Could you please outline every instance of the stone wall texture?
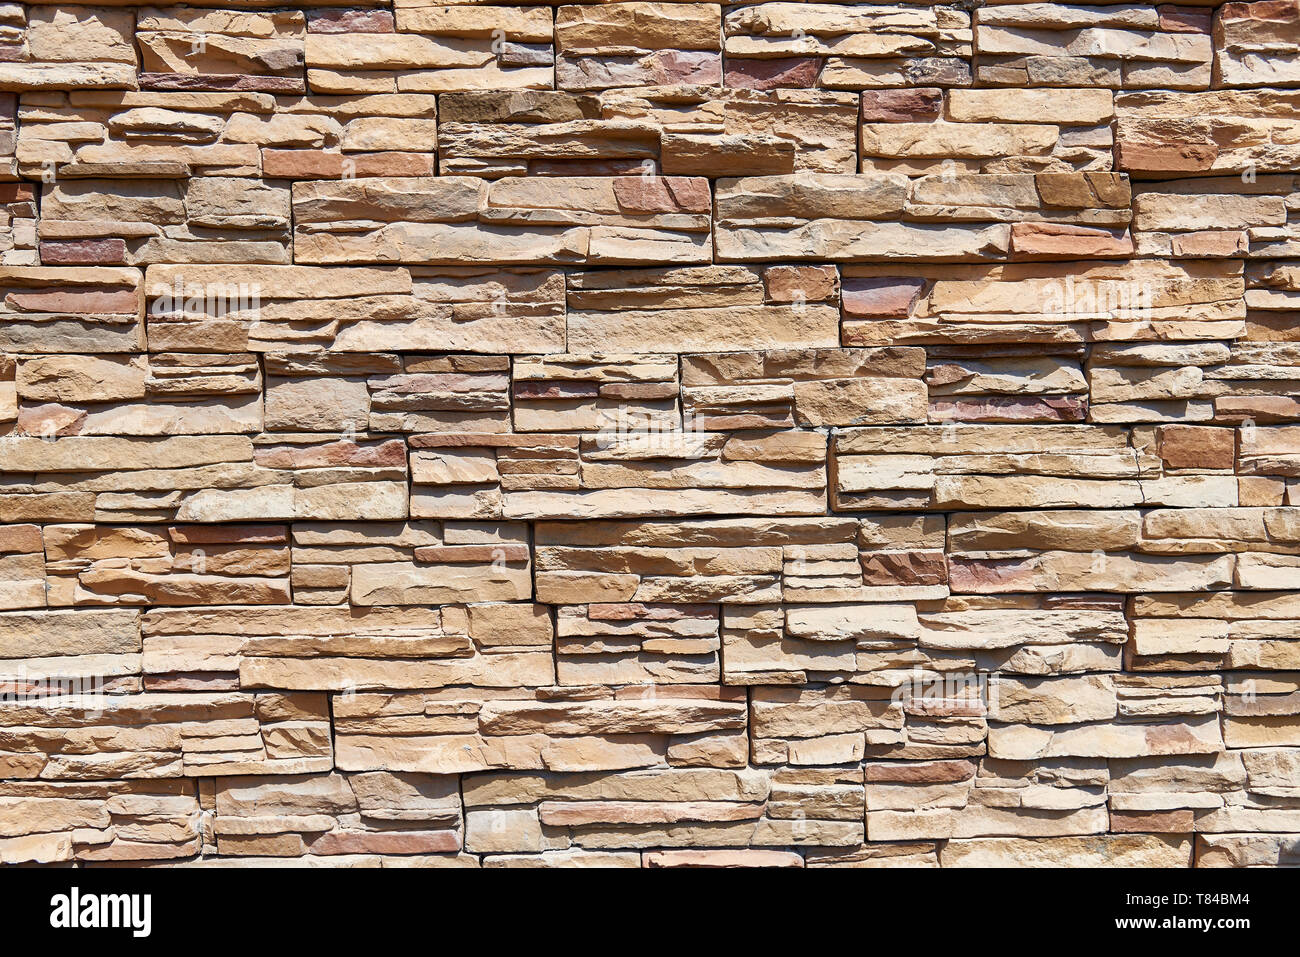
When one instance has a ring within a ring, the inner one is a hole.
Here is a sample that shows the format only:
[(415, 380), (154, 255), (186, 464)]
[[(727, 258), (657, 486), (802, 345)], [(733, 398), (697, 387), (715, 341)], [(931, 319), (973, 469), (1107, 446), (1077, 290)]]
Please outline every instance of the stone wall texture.
[(94, 0), (89, 5), (0, 2), (0, 859), (7, 863), (457, 866), (898, 865), (1268, 866), (1300, 863), (1300, 2), (1215, 4), (691, 2), (492, 3), (224, 0), (160, 7)]

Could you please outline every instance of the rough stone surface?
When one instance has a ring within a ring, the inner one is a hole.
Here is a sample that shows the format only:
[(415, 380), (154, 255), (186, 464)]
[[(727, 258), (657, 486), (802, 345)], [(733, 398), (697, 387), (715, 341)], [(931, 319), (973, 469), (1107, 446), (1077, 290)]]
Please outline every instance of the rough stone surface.
[(1300, 864), (1300, 11), (1295, 0), (1174, 5), (983, 2), (535, 3), (207, 0), (195, 7), (87, 0), (84, 4), (0, 3), (0, 863), (90, 866), (121, 864), (610, 867), (1032, 866), (1269, 867)]

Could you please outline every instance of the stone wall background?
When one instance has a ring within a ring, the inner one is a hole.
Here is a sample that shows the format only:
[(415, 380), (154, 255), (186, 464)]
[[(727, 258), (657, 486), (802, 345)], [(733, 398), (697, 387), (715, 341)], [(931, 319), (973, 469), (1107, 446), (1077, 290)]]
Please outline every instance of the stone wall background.
[(1300, 835), (1300, 186), (1300, 9), (1294, 0), (1204, 5), (710, 3), (436, 4), (418, 0), (295, 7), (217, 0), (201, 6), (0, 4), (0, 726), (0, 857), (4, 862), (631, 865), (1296, 864)]

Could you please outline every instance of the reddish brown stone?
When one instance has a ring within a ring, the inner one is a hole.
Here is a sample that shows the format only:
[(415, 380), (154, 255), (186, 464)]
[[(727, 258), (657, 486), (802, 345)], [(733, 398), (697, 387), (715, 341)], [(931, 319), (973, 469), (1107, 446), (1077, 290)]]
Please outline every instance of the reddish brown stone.
[(587, 383), (545, 381), (541, 382), (527, 381), (514, 382), (512, 393), (516, 399), (527, 400), (569, 399), (593, 398), (599, 395), (599, 385)]
[(663, 51), (656, 55), (653, 64), (654, 81), (656, 85), (699, 85), (704, 86), (721, 84), (722, 78), (721, 56), (718, 52), (704, 51), (674, 51)]
[(1006, 590), (1016, 586), (1026, 586), (1033, 581), (1033, 559), (973, 559), (951, 554), (948, 561), (949, 584), (952, 590), (959, 593), (978, 593), (983, 591)]
[(724, 86), (731, 88), (766, 90), (781, 88), (796, 88), (807, 89), (815, 86), (824, 62), (820, 57), (801, 58), (753, 59), (728, 58), (725, 65)]
[(613, 180), (613, 188), (616, 200), (622, 210), (631, 213), (689, 212), (708, 213), (711, 208), (711, 193), (708, 180), (700, 177), (624, 177)]
[(240, 690), (238, 672), (195, 672), (193, 673), (166, 673), (146, 675), (143, 682), (144, 690), (162, 692), (227, 692)]
[(32, 184), (20, 182), (13, 182), (9, 183), (0, 183), (0, 203), (7, 204), (21, 202), (32, 202), (35, 197), (35, 190)]
[(1244, 255), (1249, 249), (1249, 240), (1245, 231), (1233, 230), (1207, 231), (1179, 234), (1171, 236), (1173, 254), (1177, 257), (1196, 258), (1230, 258)]
[(1011, 231), (1013, 256), (1017, 259), (1070, 259), (1095, 257), (1112, 258), (1131, 257), (1134, 252), (1134, 242), (1127, 230), (1118, 234), (1107, 229), (1056, 223), (1014, 223)]
[(298, 857), (304, 855), (307, 849), (301, 835), (293, 833), (289, 834), (259, 835), (223, 834), (218, 837), (217, 848), (219, 854), (234, 856), (252, 855), (274, 857)]
[(888, 90), (868, 90), (863, 92), (861, 104), (861, 118), (863, 122), (918, 122), (937, 118), (943, 110), (943, 91), (938, 88), (921, 87), (910, 89)]
[(35, 525), (11, 525), (9, 526), (0, 526), (0, 554), (7, 553), (34, 553), (43, 551), (43, 541), (40, 528)]
[(1218, 147), (1212, 143), (1167, 142), (1130, 142), (1120, 139), (1115, 144), (1116, 169), (1136, 173), (1173, 173), (1206, 171), (1212, 169), (1219, 152)]
[(125, 240), (118, 238), (60, 241), (41, 241), (40, 246), (40, 255), (42, 263), (48, 265), (110, 265), (125, 263), (127, 249)]
[(317, 150), (298, 150), (262, 149), (263, 174), (268, 177), (292, 179), (332, 179), (341, 178), (344, 168), (342, 154)]
[(346, 588), (350, 580), (350, 570), (348, 566), (332, 565), (313, 565), (295, 564), (292, 570), (292, 580), (294, 588)]
[(1278, 395), (1250, 396), (1224, 396), (1214, 399), (1216, 419), (1227, 422), (1241, 422), (1249, 419), (1259, 423), (1292, 421), (1300, 418), (1300, 400), (1292, 396)]
[(355, 164), (355, 175), (359, 177), (401, 177), (430, 176), (434, 174), (435, 166), (435, 158), (433, 152), (388, 152), (348, 154)]
[(1194, 829), (1195, 815), (1190, 808), (1165, 811), (1130, 811), (1112, 810), (1110, 817), (1110, 831), (1117, 833), (1191, 833)]
[(1238, 480), (1238, 493), (1239, 505), (1243, 507), (1266, 507), (1283, 505), (1286, 497), (1286, 479), (1266, 476), (1240, 476)]
[(943, 551), (912, 551), (908, 552), (863, 552), (861, 556), (864, 584), (871, 586), (910, 585), (933, 585), (946, 583), (947, 577), (946, 560)]
[(355, 9), (353, 10), (316, 10), (307, 12), (309, 33), (394, 33), (394, 14), (387, 10), (373, 10)]
[(835, 298), (838, 286), (838, 273), (834, 266), (774, 266), (765, 270), (763, 275), (767, 299), (772, 302), (790, 303), (798, 301), (821, 302)]
[(1234, 466), (1235, 450), (1235, 429), (1180, 425), (1163, 425), (1157, 431), (1160, 456), (1170, 468), (1230, 469)]
[(1258, 0), (1258, 2), (1235, 2), (1224, 4), (1219, 10), (1218, 14), (1221, 20), (1226, 22), (1246, 20), (1251, 21), (1268, 21), (1285, 23), (1300, 20), (1300, 2), (1296, 0)]
[(263, 174), (269, 178), (298, 179), (342, 179), (347, 175), (363, 178), (384, 176), (397, 177), (428, 176), (434, 174), (434, 157), (432, 152), (389, 152), (346, 154), (311, 149), (301, 150), (263, 149), (262, 154)]
[(1087, 414), (1087, 400), (1080, 397), (1060, 396), (1027, 397), (1005, 396), (989, 396), (974, 398), (936, 399), (930, 402), (930, 421), (938, 422), (1083, 422)]
[[(42, 753), (0, 753), (0, 774), (6, 779), (34, 779), (39, 777), (49, 760), (48, 756)], [(12, 682), (0, 681), (0, 695), (14, 697), (28, 695), (34, 693), (24, 684), (20, 686)]]
[[(696, 698), (714, 701), (745, 701), (747, 697), (746, 689), (742, 687), (730, 687), (699, 685), (629, 685), (618, 689), (614, 697), (620, 700), (692, 699)], [(539, 697), (545, 697), (545, 692), (539, 693)], [(561, 697), (566, 693), (560, 692)]]
[(137, 314), (141, 308), (139, 293), (133, 290), (115, 290), (92, 288), (77, 289), (44, 289), (9, 292), (5, 297), (10, 306), (22, 311), (92, 315), (128, 315)]
[(697, 428), (708, 431), (721, 430), (770, 429), (793, 427), (794, 422), (792, 413), (788, 410), (765, 414), (755, 413), (749, 414), (697, 415), (692, 422)]
[(259, 446), (254, 452), (254, 460), (260, 467), (281, 469), (316, 468), (339, 466), (374, 467), (406, 465), (406, 452), (404, 444), (399, 438), (376, 444), (359, 445), (350, 441), (340, 441), (314, 445), (302, 445)]
[(875, 783), (938, 784), (959, 782), (973, 779), (977, 769), (974, 762), (963, 760), (947, 761), (884, 763), (868, 763), (864, 766), (865, 780), (868, 784)]
[(654, 400), (673, 398), (678, 394), (678, 389), (675, 383), (612, 383), (599, 386), (598, 395), (603, 398), (633, 401)]
[[(1212, 25), (1212, 10), (1204, 8), (1170, 5), (1160, 5), (1156, 7), (1159, 15), (1159, 28), (1160, 32), (1210, 34)], [(1225, 8), (1235, 4), (1227, 4)]]
[(55, 403), (47, 403), (41, 405), (19, 408), (16, 426), (16, 433), (31, 436), (66, 436), (79, 434), (86, 419), (86, 411), (72, 408)]
[(924, 288), (924, 279), (906, 277), (866, 278), (848, 277), (842, 281), (843, 312), (847, 318), (905, 318), (910, 315)]

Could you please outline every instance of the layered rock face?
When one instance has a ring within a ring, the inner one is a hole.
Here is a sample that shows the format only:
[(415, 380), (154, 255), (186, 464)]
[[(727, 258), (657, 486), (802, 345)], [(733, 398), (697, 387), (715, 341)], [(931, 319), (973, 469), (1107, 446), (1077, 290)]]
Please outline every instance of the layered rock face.
[(1300, 863), (1300, 2), (1197, 4), (650, 2), (503, 4), (346, 0), (306, 7), (222, 0), (166, 6), (0, 4), (0, 862), (432, 866), (1274, 866)]

